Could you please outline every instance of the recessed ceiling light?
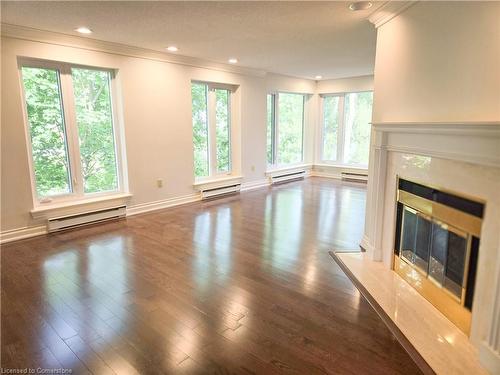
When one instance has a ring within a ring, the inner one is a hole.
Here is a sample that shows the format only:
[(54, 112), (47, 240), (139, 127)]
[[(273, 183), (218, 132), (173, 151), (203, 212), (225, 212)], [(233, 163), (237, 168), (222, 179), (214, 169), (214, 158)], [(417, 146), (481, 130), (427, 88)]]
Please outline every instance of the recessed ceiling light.
[(232, 58), (228, 59), (228, 61), (229, 63), (234, 64), (238, 63), (238, 60), (235, 58)]
[(74, 30), (82, 34), (91, 34), (92, 32), (92, 30), (86, 27), (79, 27)]
[(177, 52), (179, 50), (178, 47), (174, 46), (168, 46), (166, 49), (171, 52)]
[(318, 80), (322, 79), (322, 76), (321, 75), (317, 75), (316, 74), (315, 79)]
[(359, 1), (352, 3), (348, 6), (351, 11), (355, 11), (366, 10), (372, 7), (373, 3), (368, 1)]

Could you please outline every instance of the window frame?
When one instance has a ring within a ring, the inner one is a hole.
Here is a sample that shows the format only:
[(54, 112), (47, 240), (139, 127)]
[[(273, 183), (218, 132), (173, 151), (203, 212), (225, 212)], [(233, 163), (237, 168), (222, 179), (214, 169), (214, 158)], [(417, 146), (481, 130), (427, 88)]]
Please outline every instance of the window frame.
[[(206, 99), (207, 115), (207, 128), (208, 141), (207, 139), (208, 153), (208, 175), (199, 177), (195, 175), (193, 169), (193, 174), (195, 183), (228, 177), (233, 175), (233, 161), (234, 157), (233, 150), (233, 115), (235, 86), (228, 84), (195, 80), (191, 80), (190, 85), (190, 89), (195, 84), (205, 85), (207, 95)], [(228, 171), (219, 171), (217, 164), (216, 111), (216, 89), (223, 90), (227, 90), (229, 95), (228, 98), (228, 114), (227, 118), (228, 122), (229, 152)], [(192, 105), (193, 101), (191, 95), (191, 116), (193, 108)], [(191, 129), (193, 132), (193, 124), (191, 119)], [(194, 156), (194, 142), (193, 144), (193, 158)], [(191, 140), (193, 140), (193, 135)], [(194, 167), (194, 158), (193, 165)]]
[(267, 154), (268, 150), (267, 137), (268, 126), (267, 121), (267, 111), (269, 111), (269, 108), (266, 108), (266, 161), (268, 166), (276, 165), (277, 157), (277, 135), (276, 126), (277, 120), (276, 101), (277, 93), (268, 93), (266, 96), (266, 106), (268, 105), (267, 100), (269, 96), (271, 99), (271, 162), (269, 162)]
[[(90, 200), (94, 198), (108, 197), (127, 192), (128, 186), (125, 176), (124, 140), (123, 135), (122, 123), (119, 117), (117, 87), (116, 79), (117, 75), (116, 69), (33, 58), (25, 57), (19, 57), (17, 61), (21, 100), (27, 152), (30, 175), (31, 190), (34, 208), (44, 207), (61, 203), (66, 203)], [(22, 72), (23, 67), (30, 68), (49, 69), (57, 71), (61, 104), (61, 111), (66, 138), (66, 147), (69, 166), (68, 170), (71, 192), (43, 197), (38, 197), (31, 140), (31, 133), (27, 107), (26, 96)], [(117, 179), (117, 188), (114, 190), (89, 193), (85, 193), (83, 177), (81, 167), (78, 126), (76, 118), (76, 110), (71, 72), (72, 68), (76, 68), (89, 70), (104, 71), (109, 73), (109, 89), (110, 101)]]
[[(271, 136), (272, 154), (272, 164), (268, 163), (267, 156), (268, 145), (267, 144), (267, 107), (266, 110), (266, 161), (268, 169), (277, 169), (287, 167), (291, 167), (302, 164), (304, 163), (305, 149), (305, 132), (306, 110), (307, 94), (295, 92), (279, 91), (272, 91), (267, 93), (266, 98), (266, 106), (267, 104), (267, 96), (272, 96), (272, 132)], [(301, 157), (299, 161), (287, 164), (279, 162), (279, 108), (279, 94), (290, 94), (302, 96), (302, 115), (301, 138)]]
[[(331, 93), (320, 94), (320, 102), (319, 131), (318, 130), (319, 137), (319, 143), (317, 159), (323, 164), (342, 167), (367, 169), (369, 165), (348, 163), (344, 162), (344, 151), (346, 139), (345, 138), (345, 99), (348, 94), (366, 93), (369, 92), (373, 94), (373, 90), (361, 90), (355, 91)], [(337, 131), (337, 160), (324, 159), (324, 137), (325, 119), (324, 115), (325, 105), (324, 99), (327, 97), (339, 97), (339, 110), (338, 115), (339, 119), (339, 123)]]

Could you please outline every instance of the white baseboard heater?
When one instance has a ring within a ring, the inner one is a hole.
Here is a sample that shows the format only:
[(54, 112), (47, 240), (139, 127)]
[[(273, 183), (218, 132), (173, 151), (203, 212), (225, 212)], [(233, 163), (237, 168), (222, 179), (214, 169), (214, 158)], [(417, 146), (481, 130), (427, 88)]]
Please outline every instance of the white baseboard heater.
[(88, 212), (49, 219), (47, 227), (48, 232), (55, 232), (67, 229), (112, 219), (124, 217), (126, 216), (126, 205), (116, 207)]
[(205, 200), (215, 198), (219, 196), (220, 196), (237, 193), (239, 192), (241, 188), (241, 184), (237, 183), (239, 184), (234, 184), (212, 188), (205, 189), (201, 190), (202, 201), (203, 200)]
[(342, 172), (341, 175), (341, 179), (346, 181), (359, 182), (365, 182), (365, 184), (368, 180), (368, 177), (366, 173), (343, 172)]
[(295, 180), (303, 179), (305, 176), (305, 170), (301, 170), (301, 171), (288, 172), (284, 172), (283, 174), (271, 176), (271, 182), (273, 185)]

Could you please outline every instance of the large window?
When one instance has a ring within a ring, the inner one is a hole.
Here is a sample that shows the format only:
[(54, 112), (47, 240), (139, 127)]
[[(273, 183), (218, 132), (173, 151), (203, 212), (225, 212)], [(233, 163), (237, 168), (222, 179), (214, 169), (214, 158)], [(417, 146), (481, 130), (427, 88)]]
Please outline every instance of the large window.
[(193, 133), (194, 157), (194, 168), (195, 178), (213, 177), (221, 175), (231, 174), (231, 90), (222, 86), (196, 82), (192, 82), (192, 111)]
[(267, 160), (269, 165), (286, 165), (300, 163), (303, 159), (303, 139), (304, 117), (304, 110), (305, 96), (301, 94), (287, 93), (278, 93), (274, 94), (268, 94), (267, 99)]
[(327, 95), (323, 97), (323, 117), (321, 159), (327, 162), (334, 162), (340, 164), (356, 166), (367, 166), (368, 164), (370, 137), (370, 126), (372, 111), (372, 92), (359, 92), (334, 95)]
[(21, 63), (21, 74), (23, 86), (32, 164), (34, 194), (37, 202), (50, 202), (54, 200), (66, 200), (80, 198), (91, 194), (115, 192), (120, 189), (120, 177), (118, 171), (118, 157), (112, 105), (112, 88), (113, 72), (109, 70), (79, 67), (61, 63), (30, 61)]

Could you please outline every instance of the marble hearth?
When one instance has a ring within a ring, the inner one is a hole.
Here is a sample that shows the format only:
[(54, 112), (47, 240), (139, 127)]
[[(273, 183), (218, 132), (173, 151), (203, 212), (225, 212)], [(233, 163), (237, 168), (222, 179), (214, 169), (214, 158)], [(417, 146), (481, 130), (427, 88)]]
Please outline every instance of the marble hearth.
[[(370, 162), (366, 225), (362, 245), (367, 251), (364, 261), (375, 262), (385, 270), (393, 270), (395, 240), (397, 181), (399, 177), (431, 186), (436, 186), (468, 196), (475, 197), (485, 203), (482, 224), (470, 332), (468, 336), (457, 329), (458, 335), (462, 335), (471, 347), (471, 353), (476, 352), (482, 366), (492, 373), (500, 373), (500, 152), (500, 122), (490, 123), (379, 123), (372, 125), (372, 140)], [(416, 337), (407, 337), (411, 342), (422, 338)], [(407, 289), (399, 288), (397, 293), (406, 293)], [(458, 356), (463, 348), (456, 347)], [(378, 287), (371, 285), (372, 290)], [(441, 314), (436, 309), (435, 314)]]

